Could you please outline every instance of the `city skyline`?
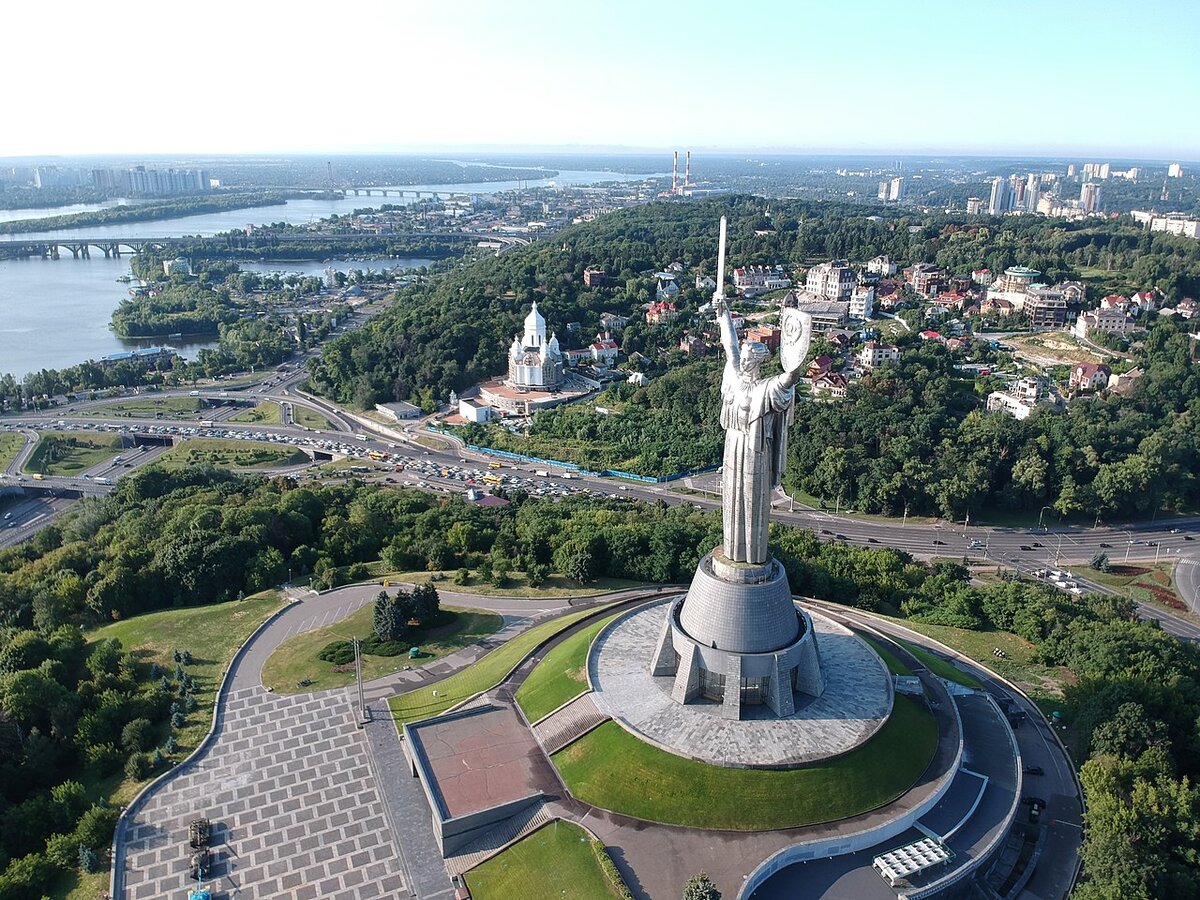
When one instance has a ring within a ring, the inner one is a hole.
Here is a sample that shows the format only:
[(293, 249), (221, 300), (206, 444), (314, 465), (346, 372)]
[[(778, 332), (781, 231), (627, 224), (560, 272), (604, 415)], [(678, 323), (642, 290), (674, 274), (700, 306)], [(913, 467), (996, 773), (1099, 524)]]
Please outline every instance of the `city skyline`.
[[(878, 2), (798, 9), (770, 2), (733, 15), (715, 2), (656, 8), (613, 3), (599, 16), (565, 16), (553, 4), (539, 0), (515, 8), (463, 3), (451, 17), (435, 4), (356, 5), (340, 18), (302, 9), (281, 19), (264, 9), (216, 3), (202, 20), (136, 2), (122, 18), (111, 21), (69, 4), (52, 29), (59, 62), (46, 66), (43, 41), (17, 42), (10, 54), (15, 71), (36, 72), (40, 90), (14, 95), (0, 146), (0, 157), (102, 155), (413, 152), (489, 152), (596, 148), (616, 152), (687, 145), (708, 152), (1088, 156), (1167, 160), (1200, 156), (1200, 123), (1181, 114), (1200, 67), (1186, 45), (1196, 10), (1159, 0), (1130, 9), (1105, 1), (1080, 10), (1012, 2), (986, 13), (940, 0), (903, 10)], [(112, 80), (134, 104), (103, 102), (96, 93), (76, 103), (79, 87)], [(47, 27), (30, 7), (10, 11), (13, 35)]]

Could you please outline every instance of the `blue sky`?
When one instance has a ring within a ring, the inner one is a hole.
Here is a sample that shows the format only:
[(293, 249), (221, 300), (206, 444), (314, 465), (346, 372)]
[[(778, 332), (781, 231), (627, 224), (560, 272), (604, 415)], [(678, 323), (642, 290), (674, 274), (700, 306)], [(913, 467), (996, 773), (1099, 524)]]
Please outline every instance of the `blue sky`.
[[(30, 38), (6, 42), (6, 72), (28, 74), (36, 90), (9, 90), (0, 135), (0, 156), (45, 154), (396, 151), (466, 148), (595, 147), (789, 150), (799, 152), (1028, 154), (1200, 159), (1200, 64), (1194, 43), (1200, 31), (1200, 4), (1146, 0), (1142, 2), (945, 2), (654, 2), (421, 0), (267, 3), (217, 1), (183, 5), (131, 0), (116, 15), (95, 4), (71, 0), (49, 9), (25, 2), (5, 11), (5, 32)], [(125, 86), (107, 99), (88, 85), (107, 82)]]

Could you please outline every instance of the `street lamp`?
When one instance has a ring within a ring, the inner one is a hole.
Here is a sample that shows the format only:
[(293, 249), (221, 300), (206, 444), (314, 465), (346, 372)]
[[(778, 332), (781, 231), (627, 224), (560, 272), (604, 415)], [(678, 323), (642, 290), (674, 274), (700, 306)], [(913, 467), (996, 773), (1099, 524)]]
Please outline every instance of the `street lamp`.
[(1044, 523), (1044, 515), (1045, 511), (1049, 509), (1053, 509), (1053, 506), (1042, 506), (1039, 516), (1038, 528), (1044, 528), (1043, 521)]
[(1124, 562), (1128, 562), (1129, 556), (1130, 551), (1133, 543), (1132, 532), (1127, 530), (1123, 532), (1127, 535), (1127, 547)]

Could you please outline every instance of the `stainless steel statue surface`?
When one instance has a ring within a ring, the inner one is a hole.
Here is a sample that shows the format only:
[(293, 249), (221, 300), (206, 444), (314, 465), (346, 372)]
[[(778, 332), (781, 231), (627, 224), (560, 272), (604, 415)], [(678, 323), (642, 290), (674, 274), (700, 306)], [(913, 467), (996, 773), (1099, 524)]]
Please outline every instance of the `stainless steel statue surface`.
[(724, 299), (723, 287), (726, 222), (722, 217), (718, 263), (718, 284), (713, 301), (726, 357), (721, 389), (722, 403), (719, 422), (725, 431), (722, 489), (723, 509), (723, 554), (729, 562), (763, 566), (768, 560), (768, 527), (772, 493), (779, 485), (786, 462), (788, 429), (793, 420), (794, 386), (800, 377), (812, 334), (811, 316), (792, 309), (783, 310), (781, 357), (785, 366), (784, 373), (765, 379), (761, 374), (762, 364), (771, 356), (768, 348), (758, 340), (739, 343), (732, 317)]

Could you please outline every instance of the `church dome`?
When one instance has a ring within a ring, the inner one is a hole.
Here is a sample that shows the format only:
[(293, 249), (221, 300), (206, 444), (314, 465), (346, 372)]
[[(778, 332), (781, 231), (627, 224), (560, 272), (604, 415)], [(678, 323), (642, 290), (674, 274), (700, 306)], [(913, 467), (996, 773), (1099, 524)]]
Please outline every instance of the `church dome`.
[(545, 329), (545, 320), (538, 310), (536, 302), (533, 301), (531, 311), (527, 316), (524, 323), (524, 329), (526, 334), (532, 334), (544, 335)]

